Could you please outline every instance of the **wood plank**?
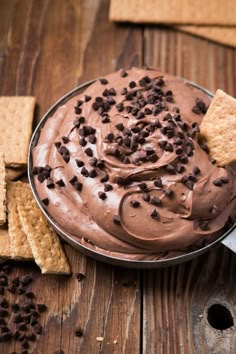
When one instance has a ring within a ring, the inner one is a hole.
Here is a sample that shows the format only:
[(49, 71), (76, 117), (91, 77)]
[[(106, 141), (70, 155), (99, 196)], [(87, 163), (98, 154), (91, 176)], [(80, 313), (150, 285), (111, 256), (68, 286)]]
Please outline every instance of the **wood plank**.
[[(191, 262), (181, 265), (162, 270), (144, 272), (143, 305), (143, 354), (157, 353), (161, 354), (184, 353), (216, 353), (221, 354), (235, 352), (236, 344), (236, 336), (233, 327), (225, 330), (216, 329), (211, 326), (207, 319), (208, 310), (212, 304), (222, 304), (231, 312), (235, 325), (236, 314), (235, 309), (236, 289), (234, 285), (236, 280), (235, 267), (236, 259), (235, 255), (222, 246)], [(205, 40), (197, 38), (171, 30), (167, 30), (163, 28), (147, 27), (144, 32), (146, 52), (144, 54), (144, 60), (146, 64), (155, 67), (159, 67), (163, 70), (175, 75), (189, 79), (213, 91), (220, 88), (236, 97), (236, 87), (235, 83), (236, 73), (236, 50), (211, 43)], [(213, 311), (213, 321), (222, 323), (224, 315), (230, 324), (230, 316), (218, 309)]]
[[(2, 9), (13, 3), (10, 19), (5, 19), (0, 10), (0, 22), (4, 21), (3, 31), (0, 35), (1, 38), (8, 38), (0, 79), (0, 95), (35, 95), (37, 100), (36, 122), (40, 119), (45, 112), (59, 97), (78, 84), (124, 66), (140, 65), (142, 49), (142, 30), (136, 27), (117, 26), (108, 22), (109, 0), (96, 2), (89, 0), (85, 2), (56, 0), (32, 1), (11, 1), (1, 4)], [(48, 304), (49, 311), (43, 318), (44, 333), (32, 348), (35, 354), (50, 354), (57, 350), (63, 350), (65, 354), (82, 353), (138, 353), (140, 345), (140, 290), (139, 271), (131, 270), (124, 270), (94, 261), (73, 250), (70, 246), (66, 246), (66, 251), (72, 267), (73, 276), (41, 276), (35, 264), (15, 264), (11, 278), (31, 272), (36, 277), (31, 289), (37, 294), (37, 301)], [(10, 344), (0, 344), (0, 353), (7, 354), (20, 348), (14, 342)], [(85, 273), (85, 279), (79, 283), (74, 277), (77, 272)], [(83, 337), (75, 337), (74, 330), (79, 325), (83, 331)], [(104, 338), (98, 342), (97, 337)]]

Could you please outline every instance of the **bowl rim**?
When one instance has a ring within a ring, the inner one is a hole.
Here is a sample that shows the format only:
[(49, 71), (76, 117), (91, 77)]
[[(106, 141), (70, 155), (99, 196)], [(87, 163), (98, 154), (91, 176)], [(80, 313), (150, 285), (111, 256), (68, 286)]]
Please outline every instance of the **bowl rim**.
[[(59, 107), (75, 96), (81, 93), (89, 86), (98, 79), (94, 79), (79, 85), (58, 99), (48, 110), (42, 117), (34, 130), (30, 141), (28, 153), (28, 164), (27, 170), (29, 183), (34, 197), (39, 207), (49, 223), (58, 234), (73, 247), (81, 251), (82, 253), (95, 259), (101, 261), (118, 266), (132, 268), (141, 268), (146, 269), (157, 268), (161, 268), (182, 263), (190, 260), (203, 254), (216, 245), (230, 234), (236, 228), (236, 223), (222, 235), (212, 242), (196, 250), (172, 257), (155, 260), (145, 260), (125, 259), (110, 255), (109, 252), (103, 253), (99, 251), (82, 244), (77, 240), (62, 229), (60, 225), (54, 220), (44, 207), (37, 193), (32, 172), (33, 162), (32, 153), (33, 149), (37, 144), (41, 130), (46, 122), (55, 112)], [(205, 93), (211, 98), (213, 97), (213, 93), (207, 89), (189, 80), (179, 77), (177, 77), (193, 87), (200, 90)]]

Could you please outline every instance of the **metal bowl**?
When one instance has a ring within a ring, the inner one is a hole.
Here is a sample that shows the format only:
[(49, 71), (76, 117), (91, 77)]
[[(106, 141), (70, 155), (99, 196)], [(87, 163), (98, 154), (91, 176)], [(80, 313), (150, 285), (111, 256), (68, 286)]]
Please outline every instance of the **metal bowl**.
[[(222, 241), (226, 245), (231, 244), (232, 247), (228, 246), (232, 249), (235, 244), (233, 245), (236, 234), (236, 224), (234, 225), (225, 233), (216, 240), (199, 249), (175, 257), (151, 261), (149, 260), (127, 260), (109, 255), (92, 249), (81, 244), (79, 238), (77, 239), (66, 233), (48, 213), (43, 206), (36, 189), (32, 172), (33, 161), (32, 158), (32, 150), (37, 144), (40, 134), (40, 132), (46, 122), (54, 113), (58, 108), (60, 106), (64, 104), (73, 97), (83, 92), (83, 91), (96, 80), (92, 80), (73, 89), (57, 101), (42, 118), (35, 130), (32, 136), (29, 148), (28, 163), (28, 176), (31, 188), (36, 201), (40, 209), (47, 219), (49, 223), (58, 234), (73, 247), (84, 254), (97, 260), (109, 263), (114, 265), (132, 268), (144, 268), (142, 269), (160, 268), (179, 264), (190, 260), (201, 255)], [(190, 81), (182, 79), (187, 83), (196, 88), (202, 91), (212, 98), (213, 94), (204, 88)], [(231, 240), (227, 242), (228, 238)]]

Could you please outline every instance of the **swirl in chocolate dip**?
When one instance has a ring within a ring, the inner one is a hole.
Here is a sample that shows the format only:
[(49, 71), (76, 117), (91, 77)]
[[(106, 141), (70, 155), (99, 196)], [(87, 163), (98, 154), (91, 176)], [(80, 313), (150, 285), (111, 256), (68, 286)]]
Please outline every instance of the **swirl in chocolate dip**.
[(59, 107), (42, 128), (37, 145), (33, 151), (33, 171), (36, 190), (47, 211), (64, 231), (77, 239), (83, 244), (100, 252), (125, 259), (140, 259), (154, 260), (181, 252), (187, 252), (193, 247), (199, 247), (222, 234), (236, 204), (235, 170), (233, 167), (219, 168), (211, 161), (206, 144), (198, 142), (199, 126), (210, 102), (209, 97), (201, 91), (173, 76), (155, 70), (133, 69), (127, 71), (121, 70), (97, 80), (82, 93)]

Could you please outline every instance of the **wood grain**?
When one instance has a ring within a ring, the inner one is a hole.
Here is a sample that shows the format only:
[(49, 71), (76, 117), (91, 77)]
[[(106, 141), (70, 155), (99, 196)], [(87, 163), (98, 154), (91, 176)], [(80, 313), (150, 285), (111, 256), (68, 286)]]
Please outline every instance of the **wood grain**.
[[(235, 267), (236, 256), (222, 245), (196, 260), (177, 266), (168, 269), (145, 272), (144, 276), (143, 297), (143, 353), (147, 354), (152, 353), (164, 354), (181, 353), (215, 353), (219, 354), (234, 353), (236, 349), (236, 335), (234, 330), (235, 326), (223, 331), (214, 328), (207, 322), (207, 310), (213, 304), (223, 304), (231, 313), (234, 319), (234, 325), (236, 320), (235, 302), (236, 296), (236, 280)], [(159, 67), (164, 71), (191, 80), (214, 92), (218, 87), (236, 97), (236, 87), (235, 83), (236, 73), (236, 50), (211, 43), (205, 40), (182, 34), (175, 31), (150, 26), (145, 28), (144, 35), (146, 52), (145, 50), (144, 61), (148, 66)], [(216, 312), (215, 316), (219, 318), (220, 314)]]
[[(78, 84), (97, 77), (123, 66), (140, 65), (142, 40), (142, 31), (137, 28), (117, 27), (107, 21), (109, 1), (66, 1), (60, 0), (30, 1), (22, 1), (0, 2), (1, 25), (0, 58), (0, 94), (5, 95), (35, 95), (37, 99), (36, 122), (40, 119), (45, 112), (58, 98)], [(63, 350), (65, 354), (88, 353), (139, 353), (140, 343), (140, 293), (139, 271), (128, 270), (124, 271), (89, 259), (66, 245), (66, 250), (73, 272), (72, 277), (60, 276), (42, 276), (34, 264), (15, 264), (14, 271), (11, 277), (31, 271), (36, 279), (32, 288), (37, 294), (37, 301), (48, 304), (49, 310), (43, 319), (44, 333), (32, 348), (34, 354), (50, 354), (57, 350)], [(13, 342), (9, 344), (0, 344), (0, 353), (7, 354), (14, 350), (20, 351), (20, 347)], [(86, 277), (81, 283), (74, 278), (77, 272), (85, 273)], [(84, 336), (75, 337), (74, 330), (78, 325), (83, 330)], [(101, 341), (96, 340), (100, 337)]]

